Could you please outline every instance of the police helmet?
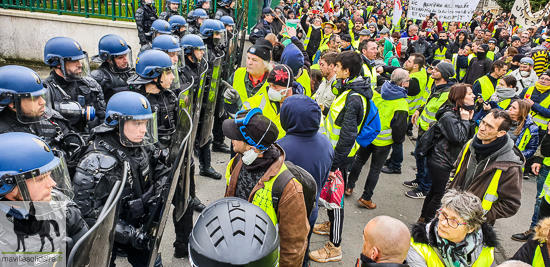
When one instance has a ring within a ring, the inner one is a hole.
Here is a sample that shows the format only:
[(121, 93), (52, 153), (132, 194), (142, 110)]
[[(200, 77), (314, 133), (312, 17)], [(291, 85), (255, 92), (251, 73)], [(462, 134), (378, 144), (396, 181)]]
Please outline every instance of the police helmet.
[(181, 48), (177, 39), (172, 36), (168, 35), (163, 35), (154, 39), (152, 43), (152, 49), (155, 50), (160, 50), (166, 53), (173, 52), (177, 52), (181, 51)]
[[(6, 199), (20, 201), (47, 201), (56, 200), (56, 196), (52, 190), (55, 189), (65, 194), (70, 199), (74, 195), (65, 162), (62, 157), (57, 157), (54, 152), (46, 142), (37, 136), (28, 133), (16, 132), (0, 134), (0, 151), (4, 152), (0, 154), (0, 199), (4, 200), (17, 186), (19, 194), (10, 196)], [(28, 184), (32, 184), (36, 185), (29, 190)]]
[[(128, 91), (124, 91), (116, 94), (111, 97), (107, 105), (105, 122), (108, 126), (113, 127), (119, 126), (119, 134), (121, 144), (127, 147), (137, 147), (155, 143), (158, 139), (157, 137), (156, 114), (152, 112), (150, 103), (146, 97), (136, 92)], [(133, 127), (123, 127), (128, 122), (132, 122)], [(131, 128), (138, 128), (139, 130), (133, 129)]]
[[(39, 75), (34, 71), (26, 67), (13, 65), (0, 67), (0, 112), (7, 106), (13, 103), (16, 111), (17, 119), (23, 123), (33, 123), (41, 120), (45, 120), (51, 118), (51, 105), (48, 88), (45, 87)], [(23, 106), (21, 101), (25, 101), (26, 104)], [(28, 101), (33, 102), (30, 105)]]
[(220, 0), (222, 1), (218, 1), (218, 4), (221, 6), (230, 6), (233, 1), (234, 0)]
[(194, 49), (206, 49), (206, 48), (202, 39), (202, 38), (196, 35), (192, 34), (187, 34), (182, 38), (180, 42), (180, 46), (182, 47), (184, 54), (190, 54), (192, 53)]
[(211, 2), (211, 0), (197, 0), (197, 2), (196, 7), (198, 8), (202, 8), (202, 5), (206, 2)]
[(136, 62), (136, 74), (143, 78), (152, 79), (159, 77), (165, 70), (172, 68), (172, 62), (170, 58), (166, 53), (156, 50), (148, 50), (143, 52), (137, 57)]
[(170, 24), (166, 21), (164, 20), (158, 19), (154, 21), (151, 27), (150, 33), (152, 34), (154, 33), (167, 34), (171, 34), (171, 28)]
[[(44, 49), (44, 62), (48, 65), (52, 67), (60, 66), (64, 78), (68, 81), (80, 80), (83, 77), (89, 75), (90, 71), (88, 56), (87, 52), (83, 50), (80, 44), (71, 38), (63, 37), (54, 37), (47, 42)], [(81, 64), (71, 64), (71, 67), (67, 67), (65, 63), (79, 61)], [(76, 68), (72, 65), (78, 66)]]
[(172, 31), (175, 31), (179, 29), (179, 27), (186, 26), (187, 26), (187, 22), (186, 21), (182, 16), (178, 15), (172, 15), (168, 21), (170, 25)]
[(204, 19), (208, 19), (209, 17), (207, 13), (204, 9), (200, 8), (198, 8), (193, 11), (192, 15), (195, 19), (200, 18)]
[[(110, 34), (102, 37), (99, 42), (98, 47), (99, 54), (92, 57), (92, 61), (98, 63), (102, 63), (109, 59), (109, 65), (112, 71), (117, 73), (126, 72), (132, 68), (132, 52), (131, 48), (122, 37), (114, 34)], [(128, 63), (126, 67), (122, 68), (118, 67), (114, 61), (114, 58), (123, 55), (127, 55), (127, 59)]]
[(259, 207), (239, 198), (231, 197), (218, 200), (209, 205), (199, 216), (190, 235), (189, 246), (189, 260), (192, 267), (239, 266), (253, 267), (258, 266), (266, 267), (278, 266), (279, 256), (279, 239), (277, 230), (267, 213)]
[(229, 17), (231, 16), (224, 15), (226, 16), (222, 16), (219, 20), (226, 26), (234, 26), (235, 24), (233, 18)]

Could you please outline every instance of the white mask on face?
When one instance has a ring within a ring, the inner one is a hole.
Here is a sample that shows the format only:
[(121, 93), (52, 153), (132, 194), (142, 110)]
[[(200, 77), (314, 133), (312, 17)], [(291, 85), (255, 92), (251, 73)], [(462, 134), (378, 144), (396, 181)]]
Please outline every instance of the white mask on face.
[(530, 74), (530, 72), (526, 71), (520, 71), (520, 75), (524, 77), (527, 76), (531, 75)]
[(285, 94), (286, 97), (286, 92), (292, 88), (287, 88), (283, 90), (279, 91), (277, 91), (271, 88), (269, 88), (268, 91), (268, 96), (270, 100), (276, 102), (280, 102), (283, 96), (282, 92), (283, 93)]

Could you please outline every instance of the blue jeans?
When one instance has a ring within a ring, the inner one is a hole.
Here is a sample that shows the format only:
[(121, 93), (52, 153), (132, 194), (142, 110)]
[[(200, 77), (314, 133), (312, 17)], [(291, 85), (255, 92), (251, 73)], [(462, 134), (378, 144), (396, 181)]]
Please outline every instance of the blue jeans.
[(534, 213), (532, 217), (532, 221), (530, 227), (530, 229), (534, 229), (534, 228), (538, 222), (539, 208), (540, 208), (541, 198), (539, 198), (540, 195), (542, 190), (547, 176), (550, 170), (550, 166), (547, 166), (543, 164), (536, 178), (537, 186), (536, 202), (534, 208)]
[[(417, 170), (416, 179), (412, 182), (415, 182), (419, 184), (418, 190), (423, 192), (427, 192), (430, 190), (431, 184), (431, 177), (428, 171), (427, 170), (427, 162), (426, 158), (420, 159), (417, 155), (416, 151), (416, 147), (415, 148), (415, 155)], [(417, 140), (421, 139), (421, 135), (419, 135)], [(418, 141), (417, 141), (415, 146), (419, 145), (418, 144)]]
[(403, 143), (398, 144), (394, 143), (393, 145), (392, 143), (392, 150), (388, 167), (389, 168), (393, 170), (400, 170), (403, 162)]

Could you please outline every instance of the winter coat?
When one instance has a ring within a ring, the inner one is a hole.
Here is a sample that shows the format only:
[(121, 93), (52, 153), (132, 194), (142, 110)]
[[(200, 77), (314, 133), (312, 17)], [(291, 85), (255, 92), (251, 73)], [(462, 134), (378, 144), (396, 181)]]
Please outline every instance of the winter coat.
[(533, 240), (531, 236), (525, 244), (520, 247), (518, 251), (514, 254), (511, 260), (516, 260), (524, 262), (528, 264), (533, 264), (533, 261), (537, 247), (540, 246), (540, 249), (545, 266), (550, 266), (550, 256), (548, 252), (548, 247), (547, 242), (541, 242), (537, 240)]
[[(464, 77), (463, 83), (471, 84), (473, 85), (476, 80), (490, 72), (490, 69), (493, 62), (488, 58), (481, 60), (477, 57), (475, 57), (471, 59)], [(466, 60), (467, 63), (467, 57), (459, 57), (459, 59), (462, 58)]]
[[(428, 244), (438, 252), (436, 240), (436, 236), (435, 230), (436, 224), (432, 222), (427, 232), (425, 223), (417, 223), (413, 224), (411, 232), (412, 237), (416, 243)], [(483, 245), (486, 247), (497, 247), (499, 243), (498, 242), (497, 236), (492, 227), (487, 223), (483, 223), (478, 231), (482, 231), (483, 237)], [(406, 261), (412, 267), (427, 266), (426, 260), (411, 246), (408, 253)], [(491, 266), (491, 267), (496, 266), (496, 260)]]
[(511, 75), (516, 78), (517, 82), (517, 91), (516, 95), (518, 95), (526, 88), (528, 88), (535, 85), (535, 84), (538, 80), (538, 76), (534, 70), (532, 70), (529, 76), (525, 78), (522, 77), (519, 69), (512, 71)]
[(453, 102), (448, 101), (440, 107), (436, 114), (437, 123), (430, 127), (435, 127), (435, 136), (434, 145), (427, 155), (427, 160), (429, 164), (436, 166), (446, 171), (452, 171), (454, 162), (455, 162), (462, 148), (473, 136), (475, 132), (475, 124), (473, 120), (464, 120), (461, 118), (459, 109), (458, 109)]
[[(408, 124), (407, 125), (408, 115), (408, 111), (395, 111), (393, 117), (391, 121), (390, 126), (392, 130), (392, 139), (395, 144), (400, 144), (404, 142), (407, 128)], [(405, 88), (401, 87), (390, 81), (387, 81), (382, 85), (380, 93), (383, 100), (391, 101), (407, 97), (407, 91)]]
[[(279, 229), (278, 231), (280, 239), (280, 255), (279, 266), (301, 266), (306, 252), (308, 242), (307, 237), (310, 229), (307, 217), (302, 185), (294, 179), (291, 179), (286, 186), (279, 201), (277, 212), (277, 218)], [(273, 145), (281, 152), (279, 158), (274, 162), (260, 179), (253, 189), (248, 200), (251, 204), (256, 192), (265, 187), (265, 183), (277, 175), (285, 160), (286, 156), (284, 150), (276, 144)], [(243, 164), (241, 159), (231, 167), (230, 171), (232, 175), (229, 184), (226, 188), (224, 197), (235, 197), (238, 183), (238, 175)]]
[(150, 31), (152, 24), (157, 18), (157, 8), (153, 5), (145, 4), (143, 1), (142, 3), (135, 12), (135, 20), (138, 32), (138, 37), (141, 46), (145, 45), (148, 41), (152, 41), (151, 36), (146, 36)]
[(284, 64), (288, 66), (292, 71), (295, 78), (299, 78), (295, 76), (297, 76), (299, 72), (300, 68), (304, 67), (304, 57), (302, 53), (299, 48), (295, 45), (291, 43), (287, 45), (283, 51), (281, 58), (281, 64)]
[(515, 142), (515, 146), (519, 146), (522, 138), (525, 133), (526, 129), (529, 128), (531, 136), (531, 137), (525, 148), (522, 152), (525, 158), (527, 159), (533, 157), (538, 147), (539, 141), (539, 137), (538, 133), (539, 127), (535, 123), (533, 120), (533, 117), (529, 114), (526, 119), (522, 128), (521, 132), (518, 136)]
[[(304, 95), (294, 95), (285, 99), (281, 107), (280, 116), (281, 126), (286, 133), (285, 137), (277, 141), (279, 145), (283, 148), (286, 154), (286, 159), (296, 165), (301, 167), (310, 173), (317, 183), (317, 201), (324, 184), (326, 183), (334, 155), (333, 149), (328, 137), (318, 131), (321, 118), (321, 111), (319, 105), (312, 99)], [(317, 209), (315, 209), (310, 216), (310, 221), (316, 222), (317, 214)], [(317, 155), (312, 158), (311, 155)]]
[[(550, 97), (550, 90), (548, 90), (543, 93), (541, 93), (535, 86), (535, 88), (532, 93), (530, 98), (534, 103), (531, 108), (531, 110), (546, 118), (550, 118), (550, 108), (546, 108), (540, 105), (540, 104), (546, 97)], [(520, 95), (520, 98), (525, 99), (525, 95), (527, 91), (528, 88), (525, 88)]]
[(319, 104), (321, 104), (325, 107), (323, 112), (325, 116), (327, 115), (331, 105), (335, 98), (336, 97), (332, 91), (332, 85), (336, 80), (336, 75), (332, 75), (334, 76), (328, 80), (324, 79), (323, 80), (315, 94), (314, 100)]
[(384, 61), (385, 65), (389, 65), (397, 67), (400, 67), (401, 65), (399, 61), (399, 57), (397, 54), (397, 49), (395, 48), (393, 43), (387, 38), (386, 37), (384, 44)]
[[(363, 122), (363, 117), (367, 115), (364, 112), (363, 102), (360, 96), (352, 95), (347, 98), (344, 108), (336, 119), (334, 124), (341, 126), (339, 139), (335, 148), (335, 154), (332, 166), (331, 171), (335, 171), (337, 168), (342, 166), (344, 162), (346, 162), (349, 154), (355, 143), (355, 139), (359, 133), (357, 128)], [(360, 76), (344, 83), (340, 92), (351, 90), (350, 95), (353, 93), (357, 93), (366, 98), (366, 102), (372, 99), (373, 93), (371, 87), (370, 80), (366, 80)]]
[[(460, 152), (459, 157), (454, 165), (455, 169), (451, 174), (452, 180), (447, 185), (447, 189), (452, 189), (465, 190), (472, 193), (482, 200), (497, 169), (502, 171), (497, 190), (498, 200), (492, 204), (491, 209), (487, 212), (486, 217), (488, 221), (494, 221), (500, 218), (507, 218), (516, 214), (521, 204), (521, 199), (522, 179), (523, 173), (522, 168), (525, 162), (525, 158), (521, 152), (509, 137), (506, 135), (507, 140), (506, 144), (488, 158), (478, 163), (477, 166), (469, 166), (471, 161), (475, 158), (475, 150), (471, 143), (464, 157), (464, 161), (458, 173), (455, 173), (464, 149)], [(464, 188), (466, 180), (466, 171), (471, 168), (475, 168), (474, 178), (468, 187)]]

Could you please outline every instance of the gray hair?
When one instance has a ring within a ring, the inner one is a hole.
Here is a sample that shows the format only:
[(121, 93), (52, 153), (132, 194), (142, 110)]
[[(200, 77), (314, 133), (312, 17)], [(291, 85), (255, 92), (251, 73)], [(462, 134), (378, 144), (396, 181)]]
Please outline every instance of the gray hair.
[(467, 224), (466, 226), (470, 229), (477, 230), (480, 228), (482, 223), (485, 222), (484, 211), (480, 199), (472, 193), (451, 189), (444, 195), (441, 202), (442, 204), (442, 208), (446, 208), (455, 211)]
[(531, 265), (521, 261), (515, 260), (509, 260), (497, 266), (498, 267), (530, 267)]
[(418, 25), (414, 24), (413, 24), (409, 26), (409, 30), (413, 29), (414, 28), (419, 29)]
[(391, 76), (391, 81), (395, 83), (396, 85), (400, 86), (409, 79), (409, 73), (403, 69), (398, 69), (394, 70)]

